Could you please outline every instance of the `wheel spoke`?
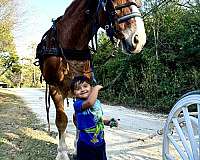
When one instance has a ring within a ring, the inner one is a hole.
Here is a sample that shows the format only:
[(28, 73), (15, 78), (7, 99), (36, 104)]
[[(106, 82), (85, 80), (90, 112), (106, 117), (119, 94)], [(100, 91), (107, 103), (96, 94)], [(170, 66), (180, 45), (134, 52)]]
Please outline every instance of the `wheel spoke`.
[(185, 136), (180, 126), (179, 127), (179, 123), (177, 119), (178, 118), (173, 118), (172, 120), (178, 134), (184, 147), (189, 159), (191, 159), (192, 160), (193, 158), (191, 149), (188, 147), (188, 144)]
[(184, 117), (186, 124), (187, 131), (188, 133), (189, 139), (191, 146), (194, 160), (198, 160), (197, 143), (196, 144), (194, 134), (190, 118), (188, 111), (188, 108), (187, 107), (183, 107), (182, 109), (183, 111)]
[(174, 139), (172, 136), (173, 135), (168, 134), (168, 137), (171, 142), (175, 148), (178, 152), (180, 156), (181, 156), (183, 160), (188, 160), (188, 158), (183, 151), (176, 141)]
[(200, 154), (200, 90), (198, 91), (190, 92), (181, 97), (175, 104), (171, 110), (169, 114), (164, 127), (163, 146), (163, 159), (166, 160), (180, 159), (187, 160), (199, 160)]

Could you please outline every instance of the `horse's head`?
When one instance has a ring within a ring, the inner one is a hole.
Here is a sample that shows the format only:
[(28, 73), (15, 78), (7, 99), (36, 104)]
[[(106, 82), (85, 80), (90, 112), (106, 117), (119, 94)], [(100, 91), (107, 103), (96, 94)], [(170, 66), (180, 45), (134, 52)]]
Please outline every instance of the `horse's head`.
[(99, 0), (99, 8), (102, 8), (103, 12), (100, 12), (100, 23), (103, 24), (104, 29), (107, 31), (108, 36), (112, 39), (112, 37), (114, 37), (119, 40), (120, 40), (120, 45), (124, 51), (130, 54), (137, 53), (139, 53), (142, 49), (146, 42), (146, 37), (144, 25), (142, 17), (140, 12), (139, 9), (141, 7), (141, 3), (140, 0)]

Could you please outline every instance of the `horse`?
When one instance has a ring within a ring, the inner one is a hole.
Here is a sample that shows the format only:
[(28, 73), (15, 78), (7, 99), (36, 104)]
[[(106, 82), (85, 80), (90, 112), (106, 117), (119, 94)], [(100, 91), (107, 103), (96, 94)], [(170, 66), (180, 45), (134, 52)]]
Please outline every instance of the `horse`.
[[(70, 84), (72, 79), (76, 76), (84, 75), (91, 79), (94, 78), (92, 67), (90, 47), (89, 48), (89, 43), (97, 34), (98, 28), (103, 28), (112, 42), (122, 49), (125, 53), (132, 54), (139, 53), (146, 42), (146, 35), (143, 20), (139, 9), (141, 6), (140, 0), (73, 0), (71, 4), (66, 9), (63, 16), (58, 17), (50, 28), (43, 36), (41, 41), (38, 45), (36, 51), (36, 56), (39, 60), (39, 64), (42, 76), (48, 85), (49, 93), (55, 105), (56, 111), (56, 117), (55, 122), (58, 130), (59, 140), (57, 151), (58, 151), (56, 158), (58, 160), (62, 159), (67, 160), (69, 159), (65, 139), (65, 132), (68, 122), (68, 118), (64, 111), (64, 100), (67, 98), (72, 97), (70, 90)], [(47, 119), (49, 124), (48, 111), (48, 107), (47, 110)]]

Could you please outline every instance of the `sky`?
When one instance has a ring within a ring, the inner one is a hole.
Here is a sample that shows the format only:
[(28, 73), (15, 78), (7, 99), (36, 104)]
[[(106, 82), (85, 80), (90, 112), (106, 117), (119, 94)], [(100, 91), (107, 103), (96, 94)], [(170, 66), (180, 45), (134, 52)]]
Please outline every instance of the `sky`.
[(40, 41), (44, 33), (50, 28), (52, 24), (51, 20), (56, 18), (64, 14), (65, 10), (69, 5), (72, 1), (73, 0), (19, 0), (21, 1), (17, 0), (16, 1), (18, 8), (18, 15), (17, 20), (18, 18), (18, 22), (15, 26), (13, 31), (17, 50), (17, 54), (21, 57), (24, 57), (29, 56), (35, 54), (35, 50), (31, 50), (31, 45), (34, 43), (38, 44)]

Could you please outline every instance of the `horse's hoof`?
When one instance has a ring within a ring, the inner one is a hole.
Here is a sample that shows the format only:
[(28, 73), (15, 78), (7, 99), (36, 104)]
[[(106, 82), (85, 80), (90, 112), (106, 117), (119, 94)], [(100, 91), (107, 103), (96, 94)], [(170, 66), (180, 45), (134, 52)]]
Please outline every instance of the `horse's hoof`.
[(61, 146), (63, 147), (58, 147), (57, 149), (58, 153), (56, 159), (57, 160), (70, 160), (68, 155), (67, 148), (66, 146)]
[(58, 152), (56, 159), (57, 160), (70, 160), (68, 156), (67, 151), (61, 151), (63, 152)]

